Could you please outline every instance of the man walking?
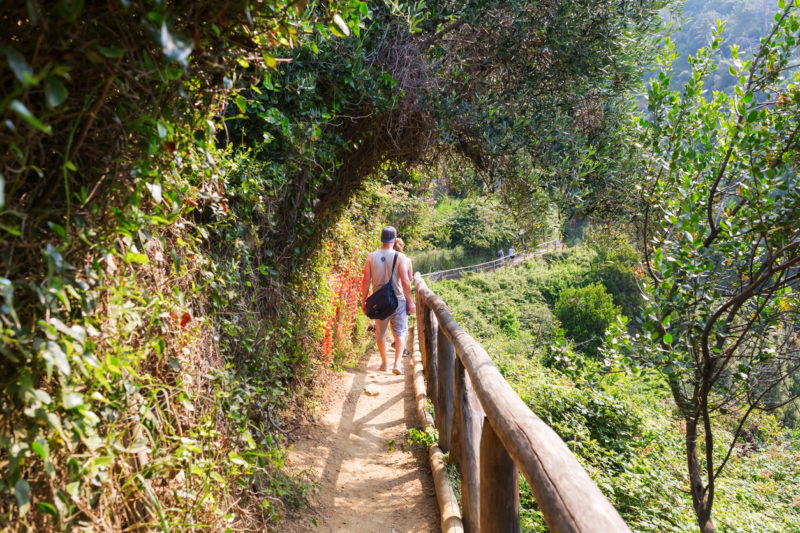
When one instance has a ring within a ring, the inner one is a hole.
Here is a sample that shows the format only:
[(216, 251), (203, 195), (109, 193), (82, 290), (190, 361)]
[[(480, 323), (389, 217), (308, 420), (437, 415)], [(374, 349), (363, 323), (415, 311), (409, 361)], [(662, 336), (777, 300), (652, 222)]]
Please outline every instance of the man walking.
[[(380, 370), (387, 371), (386, 343), (384, 338), (387, 327), (391, 324), (392, 331), (395, 343), (395, 354), (392, 372), (399, 375), (403, 373), (399, 363), (399, 355), (405, 351), (406, 335), (408, 327), (408, 313), (415, 313), (415, 305), (411, 297), (411, 283), (408, 274), (407, 258), (403, 253), (393, 250), (393, 246), (397, 237), (397, 233), (394, 227), (388, 226), (381, 231), (381, 248), (372, 253), (368, 256), (363, 269), (362, 286), (362, 309), (366, 314), (366, 300), (370, 292), (370, 284), (374, 291), (388, 282), (391, 275), (392, 287), (398, 300), (398, 305), (394, 313), (389, 317), (383, 320), (376, 320), (376, 339), (382, 362)], [(397, 261), (393, 263), (396, 255)]]

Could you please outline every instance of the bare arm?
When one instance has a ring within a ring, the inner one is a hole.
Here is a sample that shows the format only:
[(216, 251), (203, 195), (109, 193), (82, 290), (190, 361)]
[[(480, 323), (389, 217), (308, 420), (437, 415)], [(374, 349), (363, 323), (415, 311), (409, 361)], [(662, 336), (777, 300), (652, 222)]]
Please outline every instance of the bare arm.
[(408, 313), (414, 313), (416, 309), (415, 306), (414, 301), (411, 296), (411, 283), (409, 274), (411, 270), (411, 260), (404, 256), (403, 259), (404, 263), (402, 266), (400, 273), (400, 279), (405, 297), (408, 304)]
[(370, 254), (367, 259), (363, 268), (362, 275), (361, 291), (362, 293), (362, 310), (366, 315), (366, 300), (368, 296), (371, 283), (371, 264), (372, 254)]

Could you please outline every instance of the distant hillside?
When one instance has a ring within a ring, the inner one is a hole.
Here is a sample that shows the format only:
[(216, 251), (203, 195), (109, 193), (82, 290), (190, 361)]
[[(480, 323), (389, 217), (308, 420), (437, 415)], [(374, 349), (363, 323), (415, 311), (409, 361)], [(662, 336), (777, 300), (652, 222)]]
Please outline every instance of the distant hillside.
[[(770, 0), (687, 0), (683, 6), (682, 13), (673, 21), (678, 28), (672, 36), (676, 50), (681, 55), (674, 63), (673, 89), (678, 89), (689, 79), (690, 69), (687, 58), (709, 42), (717, 20), (721, 20), (725, 23), (724, 42), (722, 49), (723, 58), (730, 60), (730, 45), (737, 44), (745, 52), (742, 57), (748, 57), (758, 44), (761, 37), (768, 34), (773, 23), (773, 17), (777, 10), (777, 2)], [(717, 90), (725, 91), (731, 88), (735, 80), (728, 72), (727, 61), (709, 78), (708, 87), (709, 91)]]

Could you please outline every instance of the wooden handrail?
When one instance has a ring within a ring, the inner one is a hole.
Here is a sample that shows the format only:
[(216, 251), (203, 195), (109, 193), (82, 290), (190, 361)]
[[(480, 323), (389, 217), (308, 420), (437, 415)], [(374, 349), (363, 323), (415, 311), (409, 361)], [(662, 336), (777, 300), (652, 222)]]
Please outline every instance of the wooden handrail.
[(558, 435), (531, 411), (502, 376), (481, 345), (458, 325), (446, 303), (429, 289), (418, 272), (414, 278), (417, 307), (417, 332), (426, 380), (434, 379), (436, 383), (428, 383), (428, 394), (434, 405), (441, 446), (457, 462), (462, 482), (462, 502), (464, 526), (466, 531), (519, 531), (517, 469), (527, 478), (550, 531), (556, 533), (575, 533), (629, 532), (628, 527)]

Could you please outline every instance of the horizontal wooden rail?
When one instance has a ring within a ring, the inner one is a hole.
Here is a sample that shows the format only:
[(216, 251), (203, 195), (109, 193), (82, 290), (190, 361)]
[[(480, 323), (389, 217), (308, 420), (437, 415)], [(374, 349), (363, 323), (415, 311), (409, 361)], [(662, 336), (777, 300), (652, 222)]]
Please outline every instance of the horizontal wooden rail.
[(550, 531), (556, 533), (583, 533), (628, 532), (628, 527), (558, 435), (529, 409), (502, 376), (483, 348), (457, 324), (445, 302), (428, 288), (419, 272), (414, 277), (417, 309), (416, 331), (429, 395), (433, 403), (440, 436), (440, 447), (456, 461), (461, 478), (462, 514), (465, 532), (519, 532), (517, 472), (521, 472), (528, 481)]
[(458, 267), (451, 269), (432, 272), (421, 274), (422, 278), (426, 278), (430, 281), (439, 281), (447, 279), (456, 279), (467, 273), (487, 271), (518, 264), (548, 252), (560, 249), (561, 245), (560, 239), (555, 239), (541, 244), (532, 252), (521, 254), (517, 253), (513, 258), (509, 256), (482, 263), (471, 265)]

